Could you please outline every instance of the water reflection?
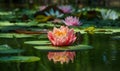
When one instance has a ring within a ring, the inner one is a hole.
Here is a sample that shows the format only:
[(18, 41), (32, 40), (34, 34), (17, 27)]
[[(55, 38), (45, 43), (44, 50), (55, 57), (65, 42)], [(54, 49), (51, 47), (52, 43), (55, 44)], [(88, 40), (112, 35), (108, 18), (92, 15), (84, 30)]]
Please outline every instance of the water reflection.
[[(82, 36), (87, 36), (87, 38), (82, 38), (87, 40), (83, 40), (81, 44), (87, 44), (93, 46), (94, 48), (93, 50), (85, 51), (80, 51), (76, 52), (76, 55), (74, 59), (74, 62), (70, 62), (67, 64), (68, 63), (60, 64), (59, 62), (55, 63), (53, 61), (49, 61), (49, 59), (47, 57), (48, 52), (42, 52), (33, 48), (33, 46), (25, 44), (23, 43), (26, 41), (37, 40), (38, 38), (36, 37), (32, 38), (19, 38), (19, 42), (21, 46), (21, 48), (26, 50), (26, 52), (21, 54), (24, 55), (33, 55), (41, 58), (41, 60), (37, 62), (29, 63), (20, 63), (20, 70), (23, 71), (27, 71), (25, 70), (32, 71), (67, 71), (65, 70), (70, 71), (118, 71), (120, 70), (119, 65), (120, 67), (120, 60), (119, 62), (120, 56), (120, 52), (119, 45), (120, 41), (116, 40), (112, 40), (110, 37), (114, 36), (113, 35), (103, 34), (95, 34), (90, 36), (91, 35), (80, 35)], [(17, 68), (17, 64), (15, 63), (0, 63), (0, 67), (2, 71), (7, 71), (9, 70), (14, 71), (18, 71)], [(7, 44), (11, 46), (16, 46), (16, 45), (12, 38), (6, 39), (0, 38), (0, 44)], [(89, 40), (87, 39), (88, 37), (89, 39)], [(40, 37), (39, 39), (40, 40)]]

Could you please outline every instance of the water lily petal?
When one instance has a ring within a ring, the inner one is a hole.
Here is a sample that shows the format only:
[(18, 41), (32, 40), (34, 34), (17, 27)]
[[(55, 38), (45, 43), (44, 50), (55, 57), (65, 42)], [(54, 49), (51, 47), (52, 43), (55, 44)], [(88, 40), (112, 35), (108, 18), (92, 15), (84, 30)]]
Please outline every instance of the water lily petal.
[(59, 28), (54, 27), (53, 31), (49, 31), (48, 34), (48, 38), (54, 46), (67, 46), (73, 44), (75, 42), (76, 38), (75, 34), (73, 29), (70, 29), (66, 26), (62, 26)]
[(79, 18), (70, 16), (68, 16), (68, 18), (67, 16), (63, 22), (68, 26), (78, 26), (82, 24), (79, 20)]

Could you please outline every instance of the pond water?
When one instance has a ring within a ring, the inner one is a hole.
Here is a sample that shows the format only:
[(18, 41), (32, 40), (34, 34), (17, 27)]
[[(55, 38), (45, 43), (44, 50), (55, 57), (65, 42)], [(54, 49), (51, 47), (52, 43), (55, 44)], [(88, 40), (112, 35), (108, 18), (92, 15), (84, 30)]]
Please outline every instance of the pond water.
[[(24, 63), (6, 62), (0, 62), (0, 71), (119, 71), (120, 69), (120, 44), (119, 46), (120, 40), (112, 39), (113, 36), (119, 36), (120, 34), (101, 34), (97, 33), (99, 34), (87, 35), (89, 34), (84, 34), (82, 35), (83, 39), (83, 41), (79, 44), (83, 44), (93, 46), (94, 48), (90, 50), (78, 51), (76, 52), (76, 56), (74, 60), (74, 62), (70, 62), (67, 64), (68, 63), (60, 64), (59, 62), (57, 63), (52, 62), (54, 61), (49, 61), (47, 57), (47, 54), (48, 52), (38, 50), (33, 48), (34, 45), (25, 44), (23, 43), (27, 41), (42, 40), (46, 40), (46, 38), (38, 37), (43, 35), (34, 35), (34, 37), (18, 38), (15, 39), (11, 38), (0, 38), (0, 44), (7, 44), (12, 47), (15, 48), (20, 48), (25, 50), (26, 51), (18, 55), (30, 56), (35, 56), (40, 57), (40, 60), (35, 62)], [(3, 56), (10, 56), (10, 54), (0, 54), (1, 58)], [(17, 55), (18, 54), (11, 54), (13, 55)]]

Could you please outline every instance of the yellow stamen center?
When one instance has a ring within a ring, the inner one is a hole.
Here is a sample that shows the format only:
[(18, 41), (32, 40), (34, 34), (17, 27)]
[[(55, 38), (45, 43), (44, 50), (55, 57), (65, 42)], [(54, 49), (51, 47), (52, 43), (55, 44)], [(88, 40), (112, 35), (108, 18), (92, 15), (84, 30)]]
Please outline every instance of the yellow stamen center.
[(60, 36), (65, 36), (66, 34), (66, 32), (64, 31), (56, 31), (55, 34), (55, 36), (62, 37)]

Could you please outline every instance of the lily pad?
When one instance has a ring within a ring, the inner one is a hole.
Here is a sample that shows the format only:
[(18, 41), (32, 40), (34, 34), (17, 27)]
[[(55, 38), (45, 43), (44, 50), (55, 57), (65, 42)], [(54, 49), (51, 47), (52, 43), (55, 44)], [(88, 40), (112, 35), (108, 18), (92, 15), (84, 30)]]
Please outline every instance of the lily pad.
[(4, 22), (0, 22), (0, 26), (13, 26), (15, 24), (8, 22), (10, 21), (2, 21)]
[(19, 26), (15, 25), (13, 26), (3, 26), (0, 28), (1, 32), (14, 32), (14, 30), (19, 29), (25, 29), (29, 27), (25, 26)]
[(68, 46), (58, 47), (50, 45), (49, 46), (47, 45), (45, 46), (34, 46), (34, 48), (42, 51), (75, 51), (88, 50), (94, 48), (92, 46), (86, 45), (74, 45)]
[(116, 40), (120, 40), (120, 36), (116, 36), (112, 37), (112, 39)]
[(54, 27), (54, 26), (58, 27), (62, 26), (59, 24), (55, 24), (51, 22), (46, 22), (48, 23), (41, 23), (37, 25), (40, 27), (44, 27), (45, 26), (50, 27)]
[(37, 25), (40, 27), (46, 26), (50, 27), (54, 27), (56, 25), (53, 24), (45, 23), (41, 23)]
[(14, 49), (10, 47), (7, 45), (0, 45), (0, 54), (11, 54), (20, 53), (24, 51), (25, 50), (19, 49)]
[(40, 39), (47, 39), (47, 37), (48, 39), (47, 34), (43, 34), (37, 37)]
[(37, 24), (37, 22), (33, 21), (31, 21), (27, 23), (21, 23), (23, 22), (19, 23), (15, 23), (15, 25), (20, 26), (36, 26)]
[(6, 45), (0, 45), (0, 51), (3, 50), (7, 50), (12, 48), (10, 47), (9, 46), (5, 44)]
[(6, 33), (5, 35), (5, 33), (1, 33), (0, 36), (0, 38), (13, 38), (13, 36), (17, 38), (22, 38), (33, 37), (34, 35), (21, 34), (10, 33)]
[(34, 28), (30, 28), (31, 31), (35, 31), (42, 32), (46, 32), (46, 34), (48, 30), (46, 29), (42, 29)]
[(31, 56), (8, 56), (4, 57), (0, 57), (0, 62), (32, 62), (39, 61), (41, 59), (39, 57)]
[(10, 49), (6, 50), (0, 50), (0, 54), (9, 54), (20, 53), (24, 51), (25, 50), (17, 49)]
[(28, 41), (24, 42), (25, 44), (36, 45), (45, 45), (52, 44), (48, 41), (42, 41), (38, 40), (40, 41)]

